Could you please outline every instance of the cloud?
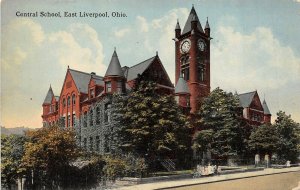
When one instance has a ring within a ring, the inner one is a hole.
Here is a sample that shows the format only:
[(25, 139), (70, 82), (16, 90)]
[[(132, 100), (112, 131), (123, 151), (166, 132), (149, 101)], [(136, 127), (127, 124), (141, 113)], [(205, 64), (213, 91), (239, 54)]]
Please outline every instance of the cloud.
[(128, 28), (125, 28), (118, 30), (114, 32), (114, 33), (117, 38), (122, 38), (123, 37), (130, 32), (130, 29)]
[(213, 86), (221, 86), (227, 89), (238, 89), (242, 91), (258, 89), (264, 89), (268, 88), (273, 89), (278, 89), (292, 80), (299, 80), (300, 66), (300, 58), (296, 56), (292, 49), (287, 46), (283, 46), (275, 37), (270, 29), (265, 27), (257, 27), (249, 34), (243, 34), (237, 31), (233, 27), (227, 26), (219, 26), (215, 34), (216, 38), (215, 37), (216, 42), (212, 41), (211, 55), (212, 77)]
[[(2, 76), (1, 75), (2, 87), (2, 125), (9, 127), (22, 126), (41, 127), (41, 105), (51, 82), (55, 94), (59, 95), (66, 71), (68, 65), (74, 69), (88, 72), (95, 71), (100, 75), (105, 73), (106, 67), (103, 63), (104, 56), (102, 43), (97, 33), (93, 28), (86, 24), (77, 23), (66, 26), (64, 30), (48, 33), (44, 31), (40, 24), (29, 19), (15, 19), (10, 22), (4, 27), (2, 35), (3, 42), (1, 62)], [(37, 118), (34, 120), (28, 120), (28, 118)]]

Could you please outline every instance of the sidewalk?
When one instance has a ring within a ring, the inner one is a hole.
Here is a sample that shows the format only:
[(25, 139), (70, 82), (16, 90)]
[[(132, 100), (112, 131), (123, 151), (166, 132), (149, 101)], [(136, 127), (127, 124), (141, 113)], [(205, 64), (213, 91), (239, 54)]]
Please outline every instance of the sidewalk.
[(182, 187), (192, 185), (211, 183), (215, 182), (231, 180), (259, 176), (269, 175), (281, 173), (292, 172), (300, 172), (300, 167), (294, 167), (290, 168), (274, 169), (272, 168), (266, 169), (262, 171), (258, 171), (241, 173), (229, 174), (217, 176), (209, 177), (205, 177), (193, 179), (185, 179), (174, 181), (169, 181), (159, 182), (144, 184), (134, 185), (125, 187), (121, 187), (118, 189), (127, 190), (139, 190), (166, 189), (174, 187)]

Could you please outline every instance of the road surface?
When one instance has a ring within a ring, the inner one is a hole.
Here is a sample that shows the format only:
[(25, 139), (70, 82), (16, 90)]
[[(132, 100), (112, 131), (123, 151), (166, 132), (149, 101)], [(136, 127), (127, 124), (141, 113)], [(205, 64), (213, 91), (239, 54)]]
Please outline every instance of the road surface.
[(291, 190), (298, 185), (298, 183), (300, 180), (300, 172), (298, 171), (296, 172), (282, 173), (263, 176), (253, 177), (233, 180), (217, 182), (213, 183), (195, 185), (191, 186), (187, 186), (175, 188), (171, 188), (169, 189), (176, 190)]

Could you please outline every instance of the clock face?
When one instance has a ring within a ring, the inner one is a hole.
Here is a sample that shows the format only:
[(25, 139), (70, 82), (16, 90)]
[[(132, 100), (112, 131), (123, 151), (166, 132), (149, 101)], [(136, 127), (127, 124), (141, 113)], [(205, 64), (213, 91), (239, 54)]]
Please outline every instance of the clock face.
[(199, 39), (198, 42), (198, 47), (200, 51), (204, 51), (206, 46), (205, 42), (201, 39)]
[(189, 39), (185, 39), (187, 40), (182, 41), (180, 47), (180, 49), (182, 53), (186, 53), (190, 50), (191, 44), (190, 40)]

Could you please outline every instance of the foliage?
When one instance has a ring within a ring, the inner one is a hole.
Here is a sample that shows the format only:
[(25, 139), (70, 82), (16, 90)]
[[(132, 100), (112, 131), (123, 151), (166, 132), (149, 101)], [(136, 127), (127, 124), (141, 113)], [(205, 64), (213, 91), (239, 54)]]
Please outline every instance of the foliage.
[(105, 163), (106, 163), (103, 169), (103, 173), (106, 179), (114, 181), (118, 178), (121, 178), (125, 176), (137, 177), (141, 177), (144, 176), (147, 168), (147, 166), (144, 158), (137, 157), (130, 153), (121, 156), (119, 155), (108, 155), (104, 157)]
[(24, 168), (21, 167), (21, 161), (24, 151), (24, 144), (27, 140), (25, 136), (13, 135), (6, 136), (2, 135), (1, 138), (1, 183), (9, 189), (11, 184), (15, 184), (18, 177), (22, 177), (24, 173)]
[(290, 115), (286, 115), (284, 111), (279, 111), (277, 114), (277, 118), (275, 121), (274, 127), (275, 127), (279, 134), (280, 139), (277, 154), (281, 160), (289, 160), (293, 162), (295, 162), (300, 152), (300, 146), (299, 148), (300, 142), (300, 128), (299, 124), (292, 120), (291, 116)]
[(242, 121), (241, 111), (239, 105), (239, 101), (237, 96), (231, 93), (227, 93), (219, 88), (217, 88), (211, 92), (209, 96), (204, 99), (201, 105), (201, 107), (197, 116), (200, 118), (196, 123), (201, 131), (197, 133), (194, 138), (194, 147), (199, 148), (203, 151), (209, 150), (213, 156), (220, 158), (227, 158), (230, 156), (234, 156), (238, 155), (242, 153), (241, 147), (245, 146), (245, 142), (243, 138), (244, 134), (243, 127), (244, 123)]
[(68, 177), (67, 175), (70, 164), (73, 161), (78, 157), (79, 153), (77, 149), (74, 136), (76, 136), (72, 130), (63, 130), (56, 126), (49, 127), (45, 127), (41, 129), (34, 131), (30, 131), (26, 133), (30, 141), (25, 143), (25, 152), (22, 160), (22, 164), (28, 171), (32, 171), (34, 184), (36, 187), (40, 185), (46, 186), (48, 188), (54, 188), (59, 186), (63, 187), (65, 179)]
[(255, 153), (264, 154), (268, 154), (270, 155), (277, 152), (280, 141), (280, 139), (277, 131), (275, 127), (269, 124), (264, 124), (255, 128), (254, 128), (250, 136), (249, 141), (249, 148), (255, 152)]
[(173, 154), (178, 155), (187, 150), (190, 141), (188, 124), (186, 116), (182, 114), (181, 110), (175, 102), (174, 97), (165, 95), (159, 94), (157, 86), (155, 83), (146, 81), (141, 81), (136, 88), (126, 99), (122, 98), (116, 103), (115, 108), (116, 119), (119, 124), (118, 139), (120, 139), (119, 145), (126, 152), (132, 152), (142, 157), (147, 157), (152, 159), (157, 158), (163, 158)]

